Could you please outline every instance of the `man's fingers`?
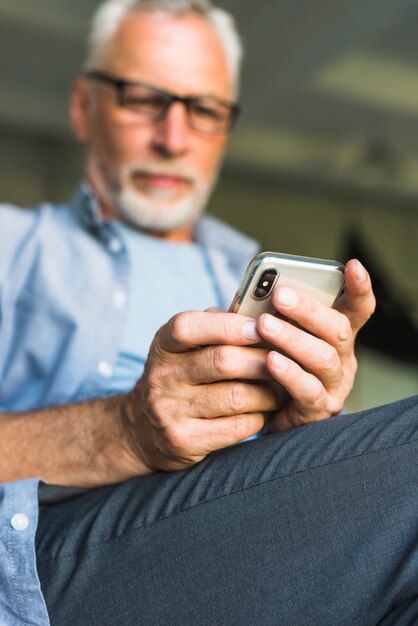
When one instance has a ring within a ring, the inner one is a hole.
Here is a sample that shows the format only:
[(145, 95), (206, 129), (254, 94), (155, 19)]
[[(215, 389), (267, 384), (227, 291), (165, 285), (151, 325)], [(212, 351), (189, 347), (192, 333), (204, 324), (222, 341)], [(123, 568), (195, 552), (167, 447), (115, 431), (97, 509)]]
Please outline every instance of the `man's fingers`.
[(274, 352), (269, 352), (267, 359), (267, 365), (272, 374), (283, 386), (292, 398), (273, 418), (270, 425), (273, 431), (284, 430), (310, 422), (317, 421), (339, 413), (343, 407), (343, 397), (338, 395), (332, 395), (328, 393), (318, 378), (307, 372), (292, 360), (281, 354)]
[(210, 453), (216, 450), (240, 443), (261, 431), (265, 423), (265, 417), (263, 413), (250, 413), (217, 418), (212, 420), (194, 419), (185, 420), (183, 424), (169, 427), (164, 430), (164, 437), (160, 444), (153, 452), (149, 465), (153, 468), (166, 471), (177, 471), (188, 467), (202, 460)]
[(201, 451), (202, 458), (213, 451), (239, 443), (260, 432), (264, 426), (265, 422), (265, 414), (261, 413), (256, 413), (240, 414), (227, 417), (220, 417), (213, 420), (195, 420), (190, 431), (188, 445)]
[(253, 380), (265, 380), (270, 378), (266, 367), (265, 360), (267, 351), (263, 348), (222, 345), (215, 345), (206, 347), (187, 354), (187, 366), (184, 370), (186, 384), (196, 385), (236, 379)]
[(166, 351), (175, 353), (187, 351), (205, 345), (223, 344), (228, 345), (250, 345), (260, 340), (256, 330), (255, 320), (245, 316), (223, 312), (211, 312), (190, 311), (176, 314), (160, 329), (157, 335), (157, 340), (161, 348)]
[[(272, 302), (276, 309), (286, 318), (296, 323), (309, 332), (336, 347), (344, 349), (344, 344), (351, 343), (352, 337), (352, 332), (349, 320), (340, 312), (323, 304), (316, 299), (302, 292), (298, 292), (287, 287), (282, 287), (275, 290)], [(266, 316), (261, 316), (257, 328), (260, 333), (266, 339), (263, 327), (268, 320)]]
[[(352, 337), (351, 330), (345, 341), (338, 338), (338, 329), (328, 329), (326, 334), (333, 334), (333, 343), (319, 338), (283, 320), (270, 315), (265, 315), (260, 320), (260, 332), (271, 345), (278, 348), (294, 360), (302, 365), (304, 369), (320, 377), (323, 383), (328, 389), (340, 384), (343, 372), (343, 364), (341, 358), (343, 354), (349, 356), (353, 344), (348, 340)], [(334, 318), (330, 314), (331, 322)], [(336, 315), (343, 317), (340, 313)]]
[[(266, 385), (248, 383), (236, 380), (237, 381), (222, 382), (194, 387), (186, 387), (182, 395), (176, 400), (172, 399), (172, 406), (167, 410), (167, 400), (164, 400), (164, 407), (171, 420), (179, 420), (193, 418), (213, 419), (222, 416), (229, 416), (241, 414), (272, 411), (277, 410), (278, 406), (276, 394), (270, 386)], [(158, 414), (158, 406), (155, 410)]]
[(345, 292), (338, 302), (335, 308), (346, 315), (350, 321), (354, 334), (356, 334), (372, 315), (375, 309), (376, 303), (375, 297), (373, 293), (370, 277), (368, 273), (360, 262), (356, 259), (352, 259), (346, 264), (345, 271), (345, 281), (346, 285)]

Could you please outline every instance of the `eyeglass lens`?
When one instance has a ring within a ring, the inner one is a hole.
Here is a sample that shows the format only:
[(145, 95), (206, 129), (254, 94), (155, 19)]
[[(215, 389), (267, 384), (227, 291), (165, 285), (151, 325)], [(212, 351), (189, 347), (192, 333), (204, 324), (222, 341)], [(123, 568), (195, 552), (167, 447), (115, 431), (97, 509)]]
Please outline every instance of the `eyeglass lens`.
[[(229, 106), (210, 98), (190, 98), (181, 100), (186, 107), (189, 117), (189, 122), (192, 127), (203, 132), (218, 132), (227, 131), (230, 127), (232, 119), (232, 112)], [(142, 85), (132, 85), (128, 84), (124, 86), (122, 94), (122, 105), (138, 113), (148, 120), (158, 120), (163, 118), (168, 111), (169, 107), (177, 100), (169, 95)]]

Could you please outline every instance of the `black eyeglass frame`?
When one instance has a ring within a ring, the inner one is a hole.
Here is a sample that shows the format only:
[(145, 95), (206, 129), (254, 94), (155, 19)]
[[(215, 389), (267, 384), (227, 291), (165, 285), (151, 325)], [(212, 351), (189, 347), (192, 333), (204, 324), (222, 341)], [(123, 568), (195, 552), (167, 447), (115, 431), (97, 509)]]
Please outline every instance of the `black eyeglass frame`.
[(134, 111), (138, 111), (133, 107), (129, 107), (124, 100), (124, 90), (126, 86), (139, 87), (144, 87), (166, 98), (166, 103), (161, 111), (154, 117), (150, 115), (150, 120), (155, 121), (163, 120), (173, 103), (178, 102), (182, 103), (186, 108), (189, 115), (189, 122), (191, 118), (191, 105), (195, 104), (208, 99), (214, 101), (228, 109), (230, 116), (226, 128), (221, 130), (202, 130), (191, 125), (194, 130), (207, 134), (221, 134), (230, 132), (235, 124), (241, 112), (241, 108), (239, 104), (235, 102), (230, 102), (211, 96), (188, 96), (184, 97), (165, 91), (147, 83), (135, 81), (131, 81), (115, 77), (105, 72), (94, 70), (90, 70), (83, 75), (88, 79), (102, 81), (114, 87), (116, 91), (117, 101), (120, 106)]

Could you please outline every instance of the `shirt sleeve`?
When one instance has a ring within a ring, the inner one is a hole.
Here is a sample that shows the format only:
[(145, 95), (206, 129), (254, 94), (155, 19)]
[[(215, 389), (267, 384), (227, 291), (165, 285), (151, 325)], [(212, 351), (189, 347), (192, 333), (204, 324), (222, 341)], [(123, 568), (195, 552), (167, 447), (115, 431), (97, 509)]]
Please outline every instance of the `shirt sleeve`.
[(16, 624), (25, 624), (33, 626), (49, 626), (49, 620), (36, 569), (35, 536), (38, 519), (38, 479), (30, 479), (9, 483), (0, 484), (0, 620), (1, 626), (16, 626)]

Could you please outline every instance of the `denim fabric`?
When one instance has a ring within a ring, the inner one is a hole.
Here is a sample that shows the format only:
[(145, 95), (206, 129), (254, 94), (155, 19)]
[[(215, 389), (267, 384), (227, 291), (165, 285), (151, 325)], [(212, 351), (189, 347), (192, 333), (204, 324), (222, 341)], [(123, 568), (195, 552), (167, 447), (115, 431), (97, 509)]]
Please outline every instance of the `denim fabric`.
[(6, 485), (0, 485), (0, 626), (48, 626), (49, 622), (36, 571), (34, 541), (38, 516), (38, 480), (32, 479)]
[(39, 574), (53, 626), (189, 626), (375, 626), (414, 626), (418, 621), (418, 397), (355, 415), (346, 415), (216, 452), (194, 468), (173, 474), (161, 473), (89, 492), (42, 511), (37, 540)]

